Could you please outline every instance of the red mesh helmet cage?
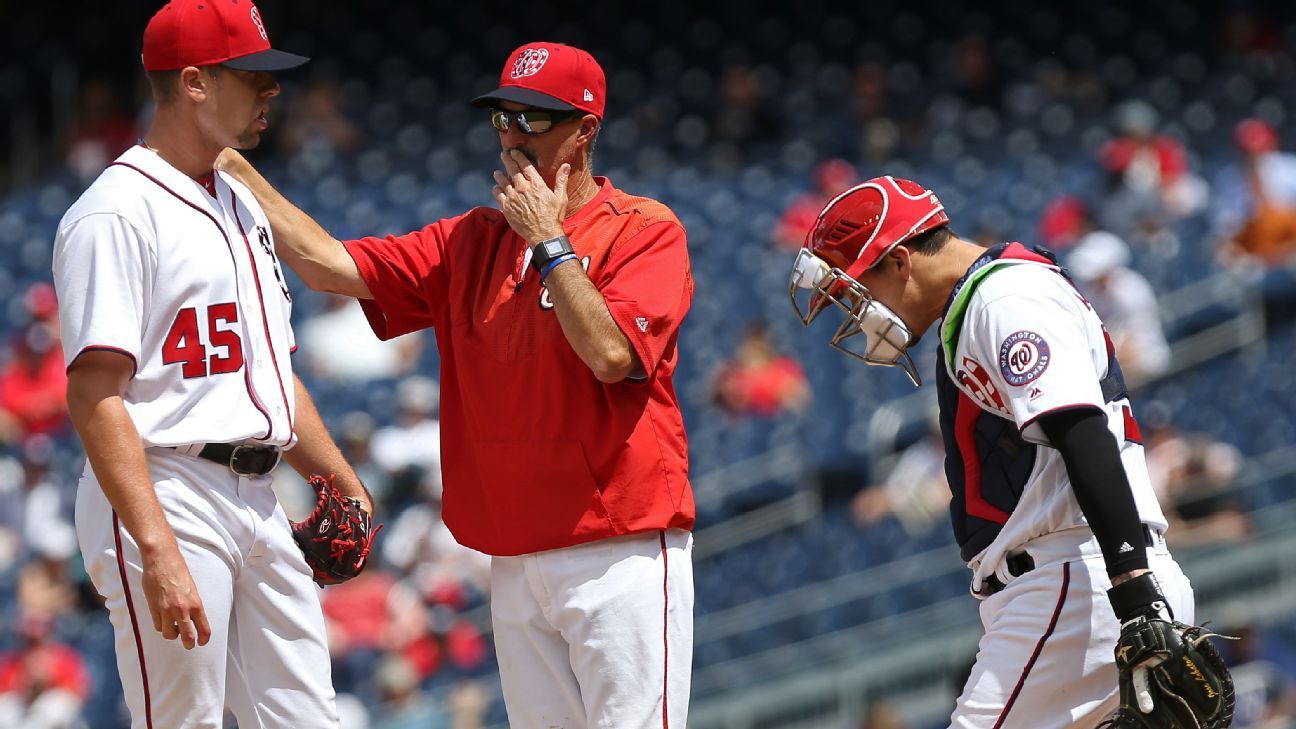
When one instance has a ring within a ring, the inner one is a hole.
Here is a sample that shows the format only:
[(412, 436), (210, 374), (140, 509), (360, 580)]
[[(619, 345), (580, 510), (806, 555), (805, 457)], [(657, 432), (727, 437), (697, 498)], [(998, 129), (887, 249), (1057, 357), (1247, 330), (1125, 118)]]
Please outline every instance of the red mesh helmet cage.
[(932, 229), (949, 223), (949, 218), (935, 194), (913, 181), (884, 176), (869, 180), (842, 193), (827, 204), (808, 235), (805, 247), (832, 266), (840, 269), (853, 278), (872, 267), (896, 245)]

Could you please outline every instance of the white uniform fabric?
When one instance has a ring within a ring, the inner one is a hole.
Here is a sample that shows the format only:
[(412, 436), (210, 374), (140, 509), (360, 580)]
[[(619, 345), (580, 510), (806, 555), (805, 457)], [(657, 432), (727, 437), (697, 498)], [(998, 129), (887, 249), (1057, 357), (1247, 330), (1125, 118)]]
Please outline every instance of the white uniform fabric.
[[(1000, 259), (970, 295), (954, 357), (945, 363), (954, 381), (983, 409), (1014, 421), (1027, 442), (1049, 445), (1037, 419), (1052, 411), (1088, 405), (1106, 412), (1109, 427), (1118, 444), (1141, 522), (1163, 533), (1167, 524), (1148, 478), (1142, 443), (1126, 440), (1128, 398), (1106, 403), (1098, 382), (1108, 374), (1108, 350), (1102, 323), (1089, 305), (1053, 267), (1031, 262)], [(1071, 488), (1060, 453), (1049, 446), (1038, 450), (1035, 465), (1018, 503), (993, 543), (968, 563), (975, 573), (973, 587), (978, 590), (984, 577), (1001, 565), (1003, 558), (1031, 538), (1087, 524)]]
[(295, 397), (291, 367), (291, 301), (274, 253), (269, 224), (254, 197), (234, 180), (217, 174), (212, 193), (141, 145), (126, 152), (98, 178), (64, 216), (55, 238), (54, 265), (64, 348), (69, 365), (86, 350), (120, 351), (135, 362), (135, 374), (126, 387), (125, 407), (141, 437), (155, 491), (200, 594), (213, 633), (209, 644), (186, 652), (179, 640), (167, 641), (154, 629), (141, 584), (141, 560), (136, 544), (119, 522), (89, 464), (77, 489), (76, 532), (88, 572), (109, 609), (115, 631), (118, 665), (134, 729), (182, 727), (220, 728), (227, 703), (244, 728), (337, 727), (324, 622), (316, 588), (267, 477), (240, 478), (227, 467), (161, 447), (218, 442), (292, 446)]
[(134, 729), (220, 729), (227, 704), (245, 729), (325, 729), (338, 727), (323, 614), (309, 568), (292, 538), (286, 517), (270, 487), (271, 477), (239, 477), (223, 465), (162, 450), (148, 451), (148, 463), (155, 489), (202, 600), (213, 633), (208, 644), (186, 651), (179, 640), (166, 640), (154, 629), (142, 587), (141, 557), (136, 542), (117, 519), (91, 469), (87, 467), (78, 488), (75, 521), (87, 572), (106, 602), (114, 629), (118, 669)]
[[(1118, 678), (1113, 652), (1121, 628), (1105, 593), (1111, 586), (1101, 550), (1078, 505), (1060, 454), (1053, 447), (1041, 447), (1020, 499), (992, 544), (971, 560), (973, 594), (981, 590), (985, 579), (993, 573), (1007, 587), (979, 602), (983, 634), (973, 670), (951, 718), (951, 729), (1092, 729), (1118, 705)], [(1054, 411), (1085, 405), (1103, 410), (1118, 445), (1140, 519), (1148, 528), (1154, 544), (1146, 547), (1149, 561), (1176, 618), (1190, 624), (1195, 619), (1192, 586), (1164, 546), (1166, 522), (1150, 483), (1139, 438), (1127, 398), (1106, 402), (1099, 382), (1108, 374), (1108, 348), (1102, 323), (1084, 298), (1050, 265), (1004, 258), (990, 263), (968, 296), (954, 355), (946, 364), (953, 381), (984, 410), (1014, 421), (1026, 441), (1049, 446), (1038, 419)], [(1016, 578), (1007, 568), (1006, 557), (1026, 552), (1035, 567)]]
[(89, 348), (122, 351), (135, 362), (136, 372), (125, 393), (125, 404), (146, 447), (252, 440), (283, 447), (292, 443), (295, 401), (290, 354), (295, 345), (290, 324), (291, 302), (274, 250), (269, 223), (254, 197), (237, 181), (218, 173), (215, 182), (216, 196), (144, 147), (136, 146), (126, 152), (87, 189), (60, 222), (54, 244), (54, 277), (60, 305), (62, 340), (68, 365)]
[[(970, 676), (951, 719), (951, 729), (1092, 729), (1118, 705), (1118, 675), (1112, 652), (1121, 629), (1105, 593), (1111, 587), (1101, 551), (1089, 528), (1080, 527), (1042, 536), (1023, 545), (1037, 566), (1016, 579), (1008, 575), (1006, 588), (980, 602), (980, 616), (984, 632)], [(1195, 622), (1193, 591), (1189, 582), (1158, 536), (1146, 554), (1176, 619), (1191, 624)]]
[(513, 557), (492, 557), (491, 605), (493, 629), (503, 691), (511, 729), (682, 729), (686, 726), (691, 671), (693, 622), (692, 535), (680, 529), (604, 539), (567, 548)]

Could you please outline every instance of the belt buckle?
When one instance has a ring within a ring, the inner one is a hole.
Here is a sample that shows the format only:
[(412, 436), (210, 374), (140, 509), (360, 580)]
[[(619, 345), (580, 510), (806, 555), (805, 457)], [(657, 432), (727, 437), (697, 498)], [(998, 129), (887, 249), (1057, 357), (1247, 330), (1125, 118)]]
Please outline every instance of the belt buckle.
[(240, 476), (261, 476), (270, 473), (280, 462), (282, 458), (282, 452), (278, 449), (274, 449), (275, 455), (275, 460), (269, 467), (259, 471), (249, 470), (241, 470), (237, 465), (240, 455), (246, 451), (256, 451), (265, 449), (254, 446), (250, 446), (245, 444), (241, 444), (234, 447), (231, 453), (228, 465), (231, 471)]

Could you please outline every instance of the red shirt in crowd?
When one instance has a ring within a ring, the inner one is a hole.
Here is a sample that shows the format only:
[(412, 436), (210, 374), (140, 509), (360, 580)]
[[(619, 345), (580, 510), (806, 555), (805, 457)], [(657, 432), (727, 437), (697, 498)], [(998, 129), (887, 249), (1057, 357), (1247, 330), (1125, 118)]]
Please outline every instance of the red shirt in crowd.
[(526, 242), (514, 233), (499, 210), (481, 207), (406, 235), (350, 241), (345, 244), (375, 299), (361, 302), (375, 332), (383, 340), (428, 327), (434, 328), (441, 360), (441, 416), (444, 522), (461, 544), (493, 555), (514, 555), (565, 547), (618, 535), (670, 528), (692, 528), (695, 506), (688, 478), (686, 438), (673, 380), (679, 326), (691, 303), (692, 281), (684, 229), (672, 212), (658, 201), (628, 195), (599, 177), (600, 191), (563, 225), (582, 264), (648, 373), (645, 380), (600, 383), (568, 343), (537, 273), (525, 266)]
[[(50, 433), (61, 428), (65, 422), (67, 377), (61, 348), (55, 347), (44, 355), (31, 354), (15, 357), (0, 373), (0, 408), (8, 412), (18, 421), (24, 436)], [(24, 360), (40, 356), (39, 362)]]

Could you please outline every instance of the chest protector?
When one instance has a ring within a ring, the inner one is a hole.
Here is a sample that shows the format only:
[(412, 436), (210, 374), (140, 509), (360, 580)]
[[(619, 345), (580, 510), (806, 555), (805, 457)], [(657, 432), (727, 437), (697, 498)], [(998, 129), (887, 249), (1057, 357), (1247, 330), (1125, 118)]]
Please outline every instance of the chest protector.
[[(945, 307), (936, 374), (941, 428), (946, 451), (945, 470), (952, 493), (950, 510), (953, 529), (963, 559), (968, 562), (993, 542), (1020, 500), (1036, 464), (1038, 446), (1023, 439), (1014, 420), (987, 405), (957, 382), (946, 363), (954, 357), (965, 312), (975, 290), (987, 277), (1012, 265), (1044, 265), (1071, 283), (1059, 267), (1052, 253), (1039, 247), (1028, 248), (1019, 243), (1007, 243), (993, 247), (975, 261), (954, 288)], [(1109, 337), (1107, 341), (1108, 367), (1100, 384), (1105, 403), (1128, 398), (1128, 390)]]

